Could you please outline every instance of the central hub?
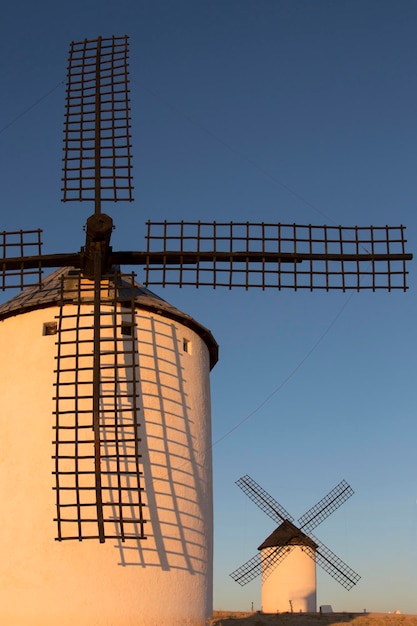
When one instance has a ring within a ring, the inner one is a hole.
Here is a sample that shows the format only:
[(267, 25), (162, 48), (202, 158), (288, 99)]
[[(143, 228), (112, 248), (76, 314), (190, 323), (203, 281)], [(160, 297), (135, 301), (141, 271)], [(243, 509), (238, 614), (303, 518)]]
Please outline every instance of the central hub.
[(108, 271), (110, 262), (109, 259), (111, 251), (110, 242), (111, 235), (113, 228), (113, 222), (111, 217), (105, 214), (92, 214), (87, 220), (85, 228), (86, 234), (86, 241), (85, 246), (82, 250), (83, 259), (82, 264), (82, 271), (84, 276), (88, 278), (93, 278), (96, 274), (96, 268), (99, 262), (100, 266), (99, 271), (101, 275)]
[(100, 213), (102, 214), (92, 214), (87, 220), (85, 230), (86, 230), (87, 240), (86, 247), (88, 247), (88, 242), (105, 242), (108, 246), (110, 242), (111, 233), (113, 229), (113, 221), (111, 217), (106, 214)]

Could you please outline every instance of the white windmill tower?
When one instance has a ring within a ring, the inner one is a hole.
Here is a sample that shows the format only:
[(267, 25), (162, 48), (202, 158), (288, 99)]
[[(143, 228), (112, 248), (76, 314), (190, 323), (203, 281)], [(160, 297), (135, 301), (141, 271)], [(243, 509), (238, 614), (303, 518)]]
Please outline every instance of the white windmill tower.
[[(87, 219), (85, 244), (78, 253), (41, 254), (41, 231), (0, 232), (0, 289), (31, 287), (0, 308), (1, 461), (0, 498), (4, 504), (0, 528), (0, 621), (10, 626), (88, 625), (203, 626), (212, 611), (212, 506), (209, 371), (217, 359), (217, 343), (203, 326), (120, 272), (120, 265), (145, 266), (145, 285), (183, 285), (272, 289), (406, 290), (406, 260), (404, 227), (333, 227), (253, 223), (148, 223), (146, 251), (113, 251), (110, 245), (113, 220), (101, 210), (104, 202), (132, 201), (128, 80), (128, 38), (124, 36), (72, 42), (69, 57), (64, 138), (63, 201), (90, 202), (95, 212)], [(44, 281), (43, 268), (61, 268)]]
[(356, 573), (310, 532), (332, 513), (354, 493), (346, 481), (342, 481), (299, 519), (297, 527), (293, 517), (267, 492), (249, 476), (245, 474), (236, 483), (252, 501), (256, 503), (265, 513), (279, 525), (264, 541), (258, 548), (259, 552), (236, 570), (229, 575), (242, 586), (262, 574), (262, 609), (265, 613), (288, 612), (316, 612), (316, 563), (347, 589), (351, 589), (361, 577)]
[(6, 624), (67, 625), (118, 624), (168, 625), (203, 624), (212, 609), (212, 483), (210, 437), (211, 426), (209, 372), (216, 360), (217, 345), (209, 332), (191, 318), (119, 273), (101, 286), (99, 423), (97, 436), (90, 414), (93, 401), (94, 338), (91, 326), (94, 292), (92, 281), (80, 278), (78, 270), (59, 270), (45, 280), (41, 288), (29, 288), (0, 308), (2, 427), (2, 470), (0, 474), (0, 494), (7, 506), (2, 515), (0, 583), (0, 622)]

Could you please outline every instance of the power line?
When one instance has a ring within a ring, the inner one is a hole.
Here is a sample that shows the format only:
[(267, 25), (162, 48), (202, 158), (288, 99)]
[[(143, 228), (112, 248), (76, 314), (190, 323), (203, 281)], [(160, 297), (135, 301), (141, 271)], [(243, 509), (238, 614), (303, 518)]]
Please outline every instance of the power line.
[(299, 362), (279, 384), (259, 403), (257, 407), (220, 437), (212, 443), (212, 448), (225, 439), (256, 414), (289, 382), (313, 354), (341, 316), (355, 294), (355, 292), (351, 292), (351, 293), (331, 322), (312, 347)]
[(224, 147), (252, 166), (275, 184), (276, 184), (301, 201), (307, 206), (326, 219), (336, 225), (336, 221), (308, 200), (301, 194), (283, 181), (247, 154), (222, 138), (200, 122), (165, 98), (153, 90), (135, 81), (143, 89), (161, 102), (169, 109), (209, 136)]
[(57, 90), (59, 86), (65, 84), (65, 81), (60, 81), (56, 85), (27, 108), (1, 128), (0, 129), (0, 134), (9, 128), (28, 113), (32, 110), (39, 104)]

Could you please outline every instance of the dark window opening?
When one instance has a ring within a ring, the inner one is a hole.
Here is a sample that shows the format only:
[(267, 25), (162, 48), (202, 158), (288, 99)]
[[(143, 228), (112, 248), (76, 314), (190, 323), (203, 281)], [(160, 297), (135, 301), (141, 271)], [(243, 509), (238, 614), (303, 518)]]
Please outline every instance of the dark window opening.
[(55, 322), (47, 322), (43, 324), (43, 336), (51, 335), (55, 335), (58, 331), (57, 326), (57, 322), (53, 321)]
[(128, 322), (122, 322), (121, 329), (121, 334), (125, 336), (132, 336), (133, 332), (132, 323)]

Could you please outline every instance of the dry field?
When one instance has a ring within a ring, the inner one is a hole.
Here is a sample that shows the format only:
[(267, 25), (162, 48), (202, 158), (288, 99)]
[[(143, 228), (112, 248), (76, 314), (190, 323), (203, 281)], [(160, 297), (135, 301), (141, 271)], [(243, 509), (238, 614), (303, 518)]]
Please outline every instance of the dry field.
[(224, 611), (214, 611), (210, 626), (330, 626), (337, 625), (341, 623), (349, 623), (353, 626), (417, 626), (417, 615), (388, 614), (384, 613), (340, 613), (322, 614), (318, 613), (302, 614), (271, 614), (251, 613)]

